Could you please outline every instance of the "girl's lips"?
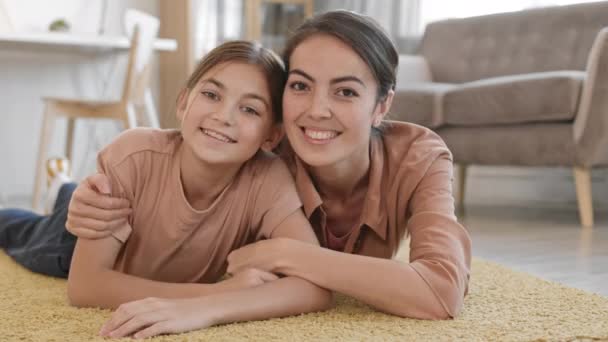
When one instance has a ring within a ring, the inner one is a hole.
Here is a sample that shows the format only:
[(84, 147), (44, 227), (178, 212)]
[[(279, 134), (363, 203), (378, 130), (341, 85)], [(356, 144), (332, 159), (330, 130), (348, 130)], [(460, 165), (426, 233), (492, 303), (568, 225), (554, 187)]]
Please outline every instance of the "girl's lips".
[(228, 136), (222, 133), (215, 130), (204, 128), (200, 128), (201, 132), (205, 135), (219, 141), (227, 143), (236, 143), (236, 140), (235, 140)]

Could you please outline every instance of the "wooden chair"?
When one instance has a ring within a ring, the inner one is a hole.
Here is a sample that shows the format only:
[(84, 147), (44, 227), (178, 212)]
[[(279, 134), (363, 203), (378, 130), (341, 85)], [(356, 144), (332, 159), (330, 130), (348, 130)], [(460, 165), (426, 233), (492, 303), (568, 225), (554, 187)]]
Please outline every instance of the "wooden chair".
[(122, 122), (125, 128), (132, 128), (145, 119), (148, 125), (154, 127), (159, 127), (158, 119), (149, 87), (150, 67), (150, 57), (153, 51), (153, 45), (158, 33), (159, 23), (158, 19), (142, 12), (130, 9), (125, 13), (125, 27), (130, 39), (130, 45), (127, 68), (121, 99), (112, 101), (79, 99), (44, 98), (45, 105), (34, 184), (34, 190), (32, 202), (32, 207), (35, 211), (40, 203), (42, 186), (46, 174), (44, 167), (47, 156), (47, 150), (51, 140), (56, 118), (67, 118), (67, 129), (65, 149), (65, 154), (68, 159), (72, 159), (75, 122), (76, 118), (97, 119), (114, 119)]

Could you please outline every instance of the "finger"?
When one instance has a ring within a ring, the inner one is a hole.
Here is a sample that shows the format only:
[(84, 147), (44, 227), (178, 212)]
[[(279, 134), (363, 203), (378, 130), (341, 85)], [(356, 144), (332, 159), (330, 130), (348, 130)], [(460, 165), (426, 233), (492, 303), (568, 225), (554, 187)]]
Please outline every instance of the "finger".
[(279, 279), (279, 278), (276, 274), (268, 272), (261, 270), (259, 270), (260, 274), (260, 279), (261, 279), (265, 282), (271, 282)]
[(99, 332), (103, 336), (107, 336), (111, 332), (115, 330), (122, 325), (144, 310), (145, 306), (140, 304), (145, 300), (141, 300), (139, 301), (135, 301), (123, 304), (118, 307), (111, 316), (111, 317), (104, 325)]
[(79, 238), (81, 238), (93, 240), (104, 238), (112, 234), (112, 231), (97, 231), (84, 228), (70, 228), (72, 229), (68, 229), (72, 234)]
[(172, 324), (168, 321), (162, 321), (164, 322), (159, 322), (152, 325), (134, 334), (134, 339), (143, 339), (151, 337), (162, 334), (176, 333), (178, 329), (173, 329), (170, 325)]
[(96, 190), (86, 183), (82, 183), (78, 188), (73, 194), (72, 201), (76, 201), (82, 204), (87, 205), (98, 208), (105, 209), (118, 209), (127, 208), (130, 206), (130, 202), (126, 199), (123, 198), (113, 197), (99, 193)]
[(78, 204), (71, 207), (69, 209), (70, 214), (77, 217), (89, 217), (105, 221), (111, 221), (128, 217), (132, 212), (131, 208), (108, 209), (100, 208), (88, 205), (82, 205)]
[(69, 215), (68, 220), (68, 225), (73, 228), (82, 228), (97, 231), (107, 231), (111, 232), (115, 229), (121, 226), (128, 221), (124, 219), (120, 219), (115, 221), (108, 222), (86, 217), (80, 217), (76, 218)]
[(111, 185), (109, 180), (107, 176), (103, 174), (99, 173), (86, 177), (85, 181), (94, 189), (100, 193), (105, 194), (111, 194)]
[(145, 312), (137, 315), (114, 330), (107, 335), (113, 338), (118, 338), (128, 336), (157, 323), (161, 322), (165, 320), (163, 314), (159, 312)]

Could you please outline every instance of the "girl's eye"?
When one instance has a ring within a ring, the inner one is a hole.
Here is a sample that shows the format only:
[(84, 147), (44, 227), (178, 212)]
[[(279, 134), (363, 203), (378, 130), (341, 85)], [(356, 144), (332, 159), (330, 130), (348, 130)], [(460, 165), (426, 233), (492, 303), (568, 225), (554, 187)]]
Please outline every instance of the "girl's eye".
[(290, 83), (290, 88), (297, 91), (303, 91), (308, 89), (307, 85), (302, 82), (297, 81)]
[(354, 90), (350, 89), (342, 89), (338, 91), (338, 95), (346, 97), (357, 97), (358, 95)]
[(219, 100), (219, 96), (213, 92), (205, 91), (200, 92), (206, 97), (212, 100)]
[(242, 110), (247, 113), (250, 114), (259, 116), (259, 114), (255, 109), (251, 107), (245, 106)]

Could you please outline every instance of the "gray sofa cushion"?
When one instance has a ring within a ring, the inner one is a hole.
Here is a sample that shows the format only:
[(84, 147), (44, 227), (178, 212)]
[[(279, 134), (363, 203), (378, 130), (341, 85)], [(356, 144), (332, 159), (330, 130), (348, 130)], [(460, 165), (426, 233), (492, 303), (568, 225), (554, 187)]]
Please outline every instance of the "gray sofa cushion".
[(391, 112), (387, 118), (393, 120), (410, 122), (431, 128), (436, 128), (442, 125), (443, 121), (441, 112), (442, 108), (441, 102), (446, 91), (456, 86), (451, 84), (431, 83), (414, 83), (407, 85), (403, 85), (396, 91), (391, 108)]
[(448, 127), (442, 128), (436, 131), (444, 140), (452, 152), (456, 163), (483, 165), (509, 165), (532, 166), (568, 166), (577, 165), (577, 161), (573, 139), (572, 124), (566, 123), (533, 124), (492, 126), (487, 126), (482, 129), (469, 127)]
[(553, 71), (492, 78), (463, 84), (451, 89), (444, 94), (442, 123), (457, 126), (470, 126), (540, 122), (571, 121), (575, 116), (581, 88), (586, 73), (579, 71)]

